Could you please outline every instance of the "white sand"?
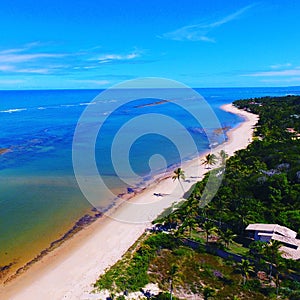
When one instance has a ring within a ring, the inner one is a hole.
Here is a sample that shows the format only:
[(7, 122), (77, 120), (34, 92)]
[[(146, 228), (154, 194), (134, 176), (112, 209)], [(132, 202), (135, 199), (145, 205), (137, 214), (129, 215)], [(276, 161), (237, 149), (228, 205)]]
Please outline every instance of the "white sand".
[[(171, 178), (167, 178), (134, 197), (129, 201), (122, 204), (119, 208), (112, 212), (110, 217), (102, 218), (98, 220), (93, 224), (80, 232), (34, 265), (26, 272), (0, 289), (0, 299), (17, 299), (21, 300), (32, 299), (54, 300), (59, 299), (99, 299), (100, 295), (90, 295), (89, 293), (92, 289), (92, 285), (106, 268), (114, 264), (139, 237), (150, 224), (153, 219), (166, 208), (183, 196), (183, 190), (179, 184), (173, 182)], [(215, 148), (212, 152), (216, 154), (223, 148), (230, 156), (238, 149), (245, 148), (252, 139), (253, 127), (257, 122), (258, 116), (236, 109), (231, 104), (223, 106), (224, 110), (243, 116), (245, 120), (242, 124), (228, 133), (229, 139), (226, 143)], [(185, 192), (208, 171), (201, 164), (201, 157), (186, 163), (183, 167), (187, 181), (183, 182)], [(156, 197), (154, 193), (168, 194), (162, 197)]]

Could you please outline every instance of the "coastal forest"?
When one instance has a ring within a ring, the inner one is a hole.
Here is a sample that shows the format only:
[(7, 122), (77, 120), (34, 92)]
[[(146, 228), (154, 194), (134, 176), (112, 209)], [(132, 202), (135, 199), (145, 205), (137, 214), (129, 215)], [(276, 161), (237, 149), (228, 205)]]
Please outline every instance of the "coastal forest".
[[(246, 149), (238, 151), (221, 166), (208, 172), (203, 180), (195, 184), (187, 200), (177, 207), (172, 207), (155, 220), (151, 232), (146, 232), (128, 251), (123, 258), (107, 271), (95, 284), (95, 290), (109, 290), (111, 299), (126, 299), (130, 293), (142, 291), (145, 299), (240, 299), (300, 299), (300, 260), (282, 258), (280, 251), (281, 244), (275, 240), (269, 243), (257, 242), (250, 238), (245, 228), (252, 223), (280, 224), (296, 231), (300, 238), (300, 96), (286, 96), (284, 97), (268, 97), (239, 100), (232, 103), (238, 108), (259, 115), (259, 119), (254, 131), (254, 140)], [(209, 176), (218, 176), (220, 172), (224, 173), (221, 185), (209, 203), (201, 203)], [(144, 287), (151, 283), (158, 285), (161, 292), (156, 296)]]

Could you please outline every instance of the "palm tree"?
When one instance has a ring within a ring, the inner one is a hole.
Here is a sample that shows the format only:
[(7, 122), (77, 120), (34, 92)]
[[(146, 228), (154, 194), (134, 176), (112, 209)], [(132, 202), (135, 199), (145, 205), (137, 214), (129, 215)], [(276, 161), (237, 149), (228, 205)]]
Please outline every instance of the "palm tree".
[(196, 222), (194, 218), (189, 216), (187, 217), (186, 218), (182, 225), (184, 229), (185, 228), (188, 228), (189, 236), (191, 236), (192, 231), (195, 227), (197, 223)]
[(178, 169), (174, 170), (174, 175), (172, 177), (173, 181), (178, 180), (183, 190), (184, 191), (181, 181), (181, 180), (185, 180), (185, 176), (184, 171), (180, 168), (176, 168)]
[(228, 154), (223, 150), (222, 149), (219, 153), (219, 156), (221, 160), (221, 165), (224, 166), (226, 162), (227, 157), (228, 159)]
[(165, 225), (169, 226), (171, 228), (177, 227), (178, 223), (178, 220), (176, 215), (172, 213), (170, 213), (166, 218)]
[(178, 267), (177, 265), (173, 264), (171, 267), (170, 272), (169, 270), (170, 278), (169, 277), (170, 285), (170, 300), (172, 300), (173, 294), (173, 281), (175, 276), (177, 275)]
[(254, 221), (254, 218), (252, 214), (248, 212), (246, 206), (242, 205), (237, 208), (235, 216), (236, 218), (236, 225), (239, 233), (242, 234), (243, 234), (247, 225)]
[(205, 221), (202, 226), (202, 227), (204, 230), (206, 234), (206, 244), (208, 244), (208, 238), (211, 233), (217, 230), (216, 229), (216, 228), (213, 223), (209, 221)]
[(269, 260), (270, 266), (270, 275), (269, 273), (270, 278), (272, 277), (273, 269), (273, 265), (277, 265), (279, 260), (281, 256), (280, 251), (281, 243), (275, 240), (271, 240), (267, 245), (266, 243), (264, 250), (264, 254), (267, 258)]
[(280, 263), (279, 261), (277, 265), (276, 266), (275, 284), (276, 286), (276, 295), (278, 296), (280, 285), (280, 274), (284, 273), (286, 270), (286, 266), (282, 260)]
[(243, 278), (243, 285), (245, 285), (246, 281), (249, 277), (250, 272), (254, 272), (254, 268), (253, 267), (250, 263), (249, 260), (245, 260), (243, 258), (241, 262), (237, 264), (239, 272), (242, 274)]
[(174, 233), (174, 235), (176, 238), (180, 238), (184, 236), (184, 230), (185, 230), (184, 226), (180, 226)]
[(227, 214), (227, 212), (230, 210), (226, 207), (230, 205), (228, 205), (228, 199), (226, 195), (220, 196), (216, 195), (214, 199), (215, 204), (216, 202), (216, 207), (218, 208), (218, 212), (217, 213), (219, 216), (218, 220), (219, 226), (220, 228), (222, 224), (222, 217)]
[(250, 253), (251, 257), (253, 257), (255, 262), (255, 266), (256, 268), (260, 268), (263, 263), (263, 262), (262, 258), (264, 253), (265, 247), (265, 243), (261, 241), (253, 241), (249, 246)]
[(230, 247), (229, 246), (233, 241), (233, 240), (237, 235), (232, 232), (232, 230), (228, 229), (225, 230), (227, 231), (219, 231), (220, 235), (220, 239), (224, 242), (226, 248)]
[(209, 168), (209, 166), (215, 165), (217, 162), (217, 156), (214, 154), (207, 154), (205, 157), (205, 159), (202, 159), (202, 165), (206, 165), (207, 168)]

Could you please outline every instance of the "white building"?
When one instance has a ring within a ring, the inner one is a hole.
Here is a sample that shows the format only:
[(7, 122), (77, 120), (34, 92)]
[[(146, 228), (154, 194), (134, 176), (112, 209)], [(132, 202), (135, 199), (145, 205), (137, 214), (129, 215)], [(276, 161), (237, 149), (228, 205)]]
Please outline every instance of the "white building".
[(296, 239), (297, 233), (289, 228), (275, 224), (251, 224), (247, 226), (246, 230), (252, 232), (254, 240), (259, 241), (265, 242), (269, 242), (272, 240), (276, 240), (282, 243), (282, 245), (280, 249), (283, 257), (292, 259), (296, 260), (300, 259), (300, 240)]

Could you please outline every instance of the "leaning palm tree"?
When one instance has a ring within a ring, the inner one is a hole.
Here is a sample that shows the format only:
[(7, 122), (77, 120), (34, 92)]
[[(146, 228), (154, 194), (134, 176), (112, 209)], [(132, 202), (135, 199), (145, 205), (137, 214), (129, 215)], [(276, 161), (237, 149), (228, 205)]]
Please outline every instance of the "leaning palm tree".
[(246, 260), (242, 259), (240, 263), (237, 264), (239, 272), (242, 274), (243, 278), (243, 285), (245, 285), (246, 281), (249, 277), (250, 272), (254, 272), (254, 267), (250, 264), (249, 260)]
[(184, 171), (180, 168), (176, 168), (178, 169), (174, 170), (174, 175), (172, 177), (173, 181), (178, 180), (183, 190), (184, 191), (181, 181), (181, 180), (185, 180), (185, 176)]
[(185, 180), (185, 178), (184, 171), (180, 168), (176, 168), (178, 169), (174, 170), (174, 175), (172, 177), (173, 181), (177, 180), (180, 181), (180, 179)]
[(217, 162), (217, 156), (214, 154), (210, 154), (210, 153), (206, 155), (204, 159), (202, 159), (202, 165), (205, 165), (208, 169), (209, 167), (210, 166), (215, 165)]

